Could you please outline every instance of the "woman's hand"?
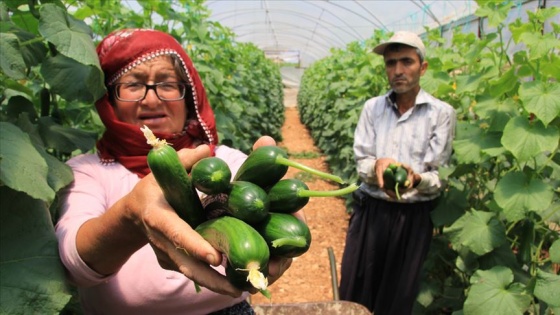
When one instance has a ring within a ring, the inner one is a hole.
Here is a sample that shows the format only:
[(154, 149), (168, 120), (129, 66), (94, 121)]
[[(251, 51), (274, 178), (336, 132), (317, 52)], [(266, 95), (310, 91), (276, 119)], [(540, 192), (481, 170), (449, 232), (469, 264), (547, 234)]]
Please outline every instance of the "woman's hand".
[[(141, 222), (136, 222), (138, 226), (142, 227), (146, 236), (158, 259), (159, 264), (166, 269), (179, 271), (199, 285), (215, 292), (236, 297), (240, 296), (242, 292), (229, 283), (225, 277), (208, 265), (216, 266), (222, 264), (222, 254), (215, 249), (185, 222), (179, 218), (175, 211), (169, 206), (151, 173), (151, 178), (146, 178), (141, 181), (130, 195), (132, 204), (131, 208), (136, 207), (141, 208)], [(191, 150), (185, 149), (179, 151), (179, 157), (186, 169), (190, 169), (197, 161), (210, 155), (209, 147), (204, 145)], [(146, 190), (154, 191), (152, 195), (145, 195)]]
[[(166, 201), (162, 191), (151, 173), (137, 183), (131, 192), (117, 202), (100, 217), (87, 221), (79, 230), (77, 238), (77, 247), (81, 257), (89, 266), (100, 274), (109, 275), (117, 272), (133, 253), (148, 243), (153, 249), (162, 268), (179, 271), (199, 285), (219, 293), (236, 297), (241, 295), (241, 291), (237, 289), (222, 275), (211, 267), (222, 263), (222, 254), (215, 249), (185, 222), (181, 219)], [(193, 149), (183, 149), (178, 152), (181, 160), (186, 169), (190, 169), (195, 162), (210, 155), (210, 150), (208, 146), (204, 145)]]

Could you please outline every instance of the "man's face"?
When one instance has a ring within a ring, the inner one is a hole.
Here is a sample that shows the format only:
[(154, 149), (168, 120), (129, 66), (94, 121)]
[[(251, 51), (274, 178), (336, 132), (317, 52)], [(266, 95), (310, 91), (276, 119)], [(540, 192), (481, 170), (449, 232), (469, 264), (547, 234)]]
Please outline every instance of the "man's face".
[(384, 55), (385, 66), (387, 75), (391, 88), (398, 94), (403, 94), (409, 92), (417, 92), (420, 86), (419, 84), (420, 78), (425, 72), (427, 68), (427, 63), (425, 60), (421, 65), (420, 60), (415, 48), (407, 46), (400, 46), (397, 50), (387, 49)]

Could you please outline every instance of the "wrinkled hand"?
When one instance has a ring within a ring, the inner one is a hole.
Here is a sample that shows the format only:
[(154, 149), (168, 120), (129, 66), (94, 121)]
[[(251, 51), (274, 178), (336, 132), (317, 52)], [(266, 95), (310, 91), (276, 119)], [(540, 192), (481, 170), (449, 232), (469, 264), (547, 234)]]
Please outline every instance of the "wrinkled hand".
[[(149, 174), (138, 183), (127, 199), (130, 204), (126, 207), (130, 209), (143, 209), (134, 220), (146, 236), (157, 257), (159, 263), (162, 268), (180, 272), (199, 285), (218, 293), (238, 297), (243, 293), (228, 282), (226, 277), (214, 269), (209, 265), (216, 266), (221, 265), (223, 257), (221, 253), (215, 249), (184, 221), (180, 219), (176, 213), (167, 202), (153, 175)], [(181, 161), (186, 169), (190, 169), (197, 161), (211, 154), (208, 146), (204, 145), (193, 149), (183, 149), (178, 152)], [(291, 266), (292, 258), (285, 258), (271, 257), (269, 264), (269, 284), (273, 283)], [(274, 138), (263, 136), (255, 142), (253, 149), (263, 146), (276, 144)], [(250, 293), (257, 293), (256, 288)]]
[(391, 158), (381, 158), (376, 161), (376, 162), (374, 166), (375, 173), (377, 178), (377, 182), (379, 186), (379, 187), (387, 192), (384, 188), (383, 172), (385, 171), (388, 166), (392, 163), (397, 163), (397, 161)]
[[(379, 186), (391, 199), (398, 199), (395, 191), (391, 189), (384, 188), (383, 173), (386, 169), (391, 163), (396, 163), (399, 162), (391, 158), (381, 158), (376, 161), (375, 168), (375, 174), (376, 174)], [(414, 173), (413, 169), (408, 165), (400, 163), (403, 168), (407, 171), (407, 177), (409, 184), (409, 186), (399, 187), (399, 194), (403, 195), (402, 194), (412, 189), (415, 181), (415, 177), (418, 177), (419, 175)]]

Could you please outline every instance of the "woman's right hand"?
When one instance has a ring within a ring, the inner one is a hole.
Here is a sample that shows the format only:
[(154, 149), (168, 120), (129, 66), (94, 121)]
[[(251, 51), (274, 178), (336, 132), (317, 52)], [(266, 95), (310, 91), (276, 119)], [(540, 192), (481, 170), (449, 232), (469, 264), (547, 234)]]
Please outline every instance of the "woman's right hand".
[[(215, 249), (184, 221), (177, 214), (167, 202), (160, 187), (151, 173), (139, 181), (135, 186), (132, 191), (118, 201), (101, 216), (88, 221), (81, 226), (77, 236), (77, 248), (81, 257), (89, 266), (100, 274), (109, 275), (117, 272), (132, 254), (147, 244), (152, 247), (162, 268), (180, 272), (199, 285), (215, 292), (237, 297), (243, 293), (228, 282), (226, 277), (210, 266), (219, 266), (222, 262), (222, 254)], [(210, 155), (209, 146), (203, 145), (193, 149), (183, 149), (178, 152), (180, 159), (188, 170), (199, 160)]]
[[(180, 272), (199, 285), (215, 292), (236, 297), (240, 296), (242, 292), (229, 283), (226, 278), (209, 265), (216, 266), (222, 264), (222, 254), (215, 249), (184, 221), (178, 217), (176, 213), (166, 201), (152, 173), (140, 181), (137, 186), (128, 196), (128, 206), (135, 215), (135, 223), (143, 232), (154, 251), (162, 268)], [(197, 161), (210, 155), (209, 146), (203, 145), (193, 149), (183, 149), (178, 152), (180, 158), (186, 169), (190, 169)]]

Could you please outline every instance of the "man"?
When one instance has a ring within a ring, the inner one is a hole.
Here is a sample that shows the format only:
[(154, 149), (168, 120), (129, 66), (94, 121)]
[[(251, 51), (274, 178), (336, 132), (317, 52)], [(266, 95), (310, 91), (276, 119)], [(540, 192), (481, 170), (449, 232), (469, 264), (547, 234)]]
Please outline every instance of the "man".
[[(357, 168), (362, 184), (354, 196), (353, 212), (350, 220), (342, 262), (340, 292), (341, 299), (362, 303), (377, 315), (406, 315), (411, 313), (419, 288), (420, 272), (431, 242), (433, 226), (430, 217), (430, 212), (435, 206), (435, 200), (441, 193), (443, 186), (438, 175), (438, 167), (447, 164), (450, 159), (456, 119), (455, 111), (450, 105), (430, 95), (420, 87), (420, 78), (426, 71), (428, 64), (425, 58), (425, 46), (416, 34), (408, 32), (397, 32), (390, 40), (374, 48), (374, 52), (383, 56), (388, 80), (391, 88), (387, 94), (369, 99), (365, 104), (355, 131), (354, 150)], [(400, 190), (400, 198), (396, 198), (395, 192), (384, 188), (383, 172), (392, 163), (402, 163), (408, 174), (409, 185)]]

